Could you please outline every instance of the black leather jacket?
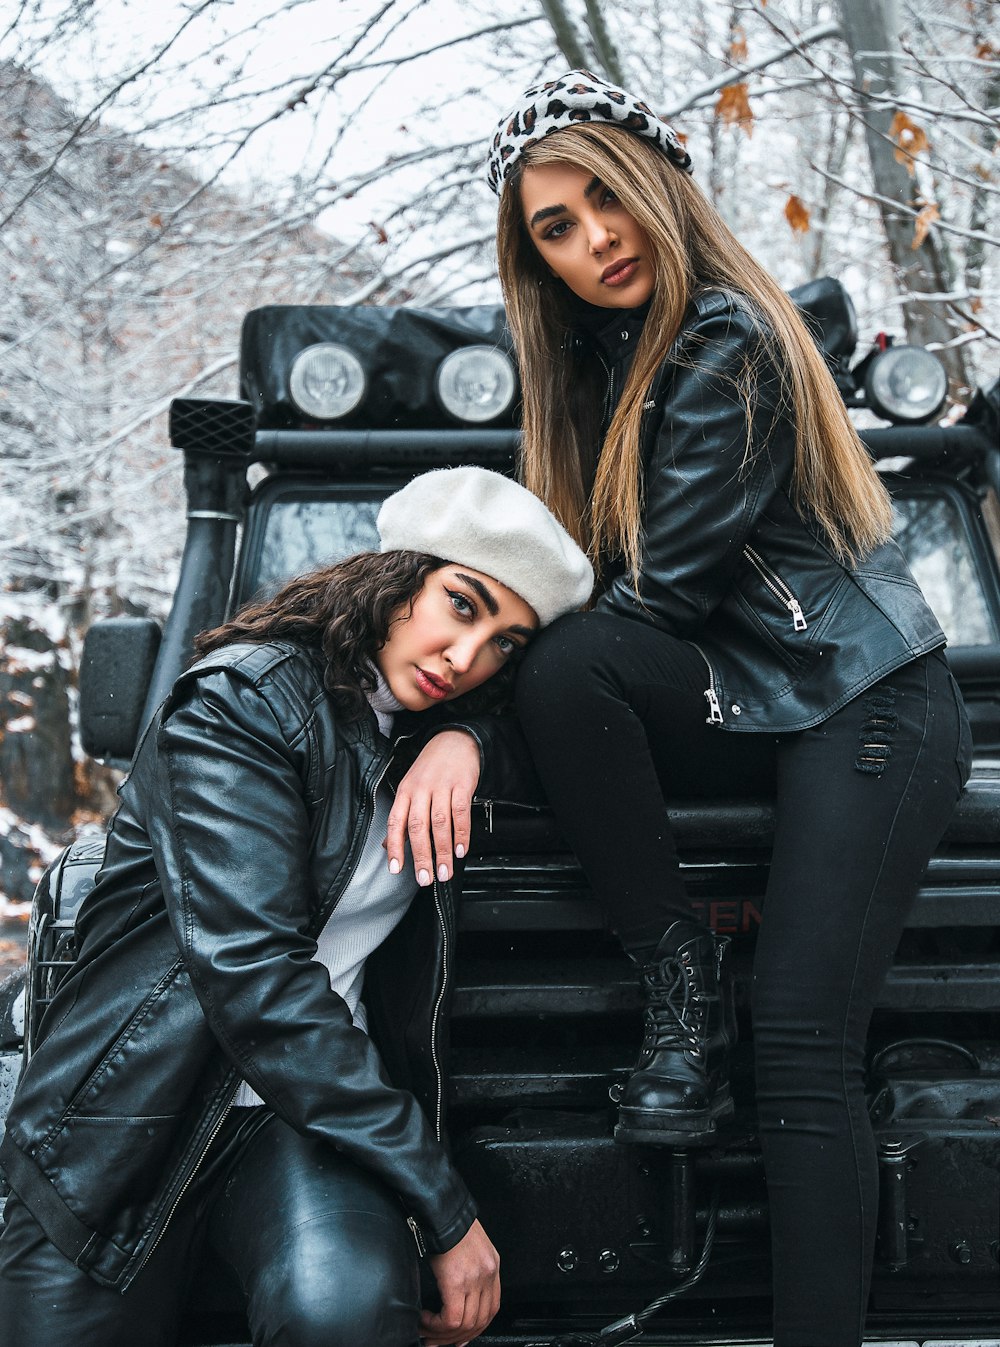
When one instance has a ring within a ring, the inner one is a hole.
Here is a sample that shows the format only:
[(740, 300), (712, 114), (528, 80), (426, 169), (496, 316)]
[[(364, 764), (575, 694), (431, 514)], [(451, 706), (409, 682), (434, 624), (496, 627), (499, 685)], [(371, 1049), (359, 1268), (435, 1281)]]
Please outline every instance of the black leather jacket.
[(225, 647), (182, 676), (143, 740), (109, 834), (104, 866), (78, 917), (80, 959), (44, 1017), (40, 1041), (19, 1083), (0, 1155), (11, 1185), (58, 1248), (96, 1280), (124, 1291), (152, 1251), (233, 1101), (239, 1080), (245, 1077), (270, 1108), (300, 1132), (323, 1138), (379, 1176), (399, 1194), (419, 1241), (433, 1253), (454, 1246), (475, 1219), (473, 1200), (440, 1145), (444, 1086), (442, 1068), (454, 922), (451, 885), (419, 890), (403, 922), (369, 961), (364, 992), (372, 1037), (354, 1028), (346, 1005), (330, 988), (327, 969), (313, 959), (316, 939), (353, 872), (372, 818), (374, 792), (393, 750), (371, 721), (338, 724), (315, 658), (290, 644)]
[[(802, 519), (789, 498), (794, 451), (794, 425), (790, 408), (780, 394), (778, 372), (744, 303), (720, 291), (708, 291), (694, 299), (670, 356), (659, 370), (649, 394), (643, 432), (645, 506), (639, 598), (628, 575), (617, 574), (597, 602), (597, 609), (653, 624), (697, 646), (706, 661), (707, 720), (728, 730), (782, 732), (814, 726), (894, 669), (943, 644), (946, 639), (894, 542), (886, 542), (853, 568), (839, 562), (819, 525)], [(608, 366), (612, 405), (619, 395), (644, 318), (638, 311), (619, 314), (597, 332), (597, 343)], [(756, 380), (751, 409), (739, 390), (751, 365)]]

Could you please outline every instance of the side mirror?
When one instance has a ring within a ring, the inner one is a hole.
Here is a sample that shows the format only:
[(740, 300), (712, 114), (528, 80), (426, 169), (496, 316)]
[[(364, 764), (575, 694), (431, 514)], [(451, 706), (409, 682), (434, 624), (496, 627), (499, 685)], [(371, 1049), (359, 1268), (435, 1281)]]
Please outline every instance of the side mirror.
[(158, 624), (151, 618), (120, 617), (101, 620), (90, 627), (85, 638), (80, 666), (80, 735), (85, 751), (99, 759), (131, 760), (139, 735), (144, 704), (160, 645), (161, 633)]

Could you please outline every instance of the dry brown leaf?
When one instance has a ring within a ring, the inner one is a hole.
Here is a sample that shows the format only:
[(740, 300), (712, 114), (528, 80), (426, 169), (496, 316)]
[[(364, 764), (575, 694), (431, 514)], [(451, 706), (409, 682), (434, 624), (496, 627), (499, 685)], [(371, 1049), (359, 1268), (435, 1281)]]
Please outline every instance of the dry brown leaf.
[(70, 819), (71, 826), (76, 829), (80, 829), (86, 825), (103, 825), (105, 822), (103, 815), (98, 812), (91, 809), (81, 808), (73, 812)]
[(810, 210), (797, 195), (791, 194), (787, 200), (784, 212), (786, 219), (794, 232), (808, 232), (810, 225)]
[(157, 229), (162, 228), (163, 224), (162, 216), (158, 213), (151, 215), (149, 221), (150, 225)]
[(743, 83), (737, 83), (726, 87), (722, 90), (715, 108), (716, 115), (726, 124), (734, 127), (740, 126), (748, 136), (752, 135), (753, 114), (750, 106), (747, 85)]
[(747, 59), (748, 53), (748, 48), (745, 30), (741, 27), (737, 26), (732, 29), (730, 48), (730, 55), (734, 61), (743, 61)]
[(984, 306), (983, 298), (976, 296), (970, 301), (970, 309), (973, 313), (977, 313), (981, 312)]
[(373, 230), (380, 245), (384, 245), (388, 243), (388, 235), (385, 228), (373, 221), (369, 221), (369, 227)]
[(902, 111), (896, 111), (889, 131), (890, 137), (896, 142), (895, 158), (897, 162), (904, 164), (911, 177), (914, 172), (915, 155), (930, 148), (929, 141), (923, 129), (915, 123)]
[(913, 242), (910, 249), (915, 250), (921, 246), (927, 237), (932, 223), (940, 218), (939, 209), (935, 203), (930, 203), (921, 209), (916, 219)]
[(986, 61), (993, 60), (998, 54), (996, 50), (989, 41), (983, 41), (977, 46), (975, 54), (977, 58)]

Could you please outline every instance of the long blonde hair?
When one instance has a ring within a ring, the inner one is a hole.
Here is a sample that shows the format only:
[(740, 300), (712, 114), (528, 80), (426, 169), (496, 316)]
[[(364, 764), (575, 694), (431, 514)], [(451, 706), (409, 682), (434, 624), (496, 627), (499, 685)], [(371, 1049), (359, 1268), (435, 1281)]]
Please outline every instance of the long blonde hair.
[[(691, 299), (705, 289), (723, 289), (744, 298), (777, 365), (794, 416), (796, 447), (791, 493), (796, 509), (817, 519), (840, 559), (854, 562), (890, 536), (890, 498), (854, 428), (824, 360), (790, 298), (740, 244), (694, 182), (644, 139), (611, 125), (590, 123), (566, 128), (529, 146), (505, 186), (498, 216), (497, 249), (500, 278), (520, 368), (523, 401), (522, 474), (525, 485), (542, 498), (600, 569), (602, 560), (620, 553), (634, 581), (640, 567), (643, 497), (640, 428), (649, 386), (676, 339)], [(567, 286), (552, 276), (533, 245), (523, 220), (519, 186), (522, 168), (550, 163), (572, 164), (600, 178), (644, 230), (652, 245), (655, 281), (649, 310), (628, 377), (598, 455), (599, 407), (581, 391), (587, 383), (574, 337), (574, 315), (579, 308)], [(739, 389), (752, 420), (753, 371), (748, 369)], [(592, 469), (594, 482), (588, 498), (587, 479)]]

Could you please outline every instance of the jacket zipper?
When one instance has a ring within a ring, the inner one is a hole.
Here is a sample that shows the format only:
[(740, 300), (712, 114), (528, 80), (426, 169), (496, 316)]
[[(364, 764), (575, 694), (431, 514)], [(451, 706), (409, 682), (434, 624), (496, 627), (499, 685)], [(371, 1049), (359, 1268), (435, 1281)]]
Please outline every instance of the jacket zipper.
[(369, 835), (374, 816), (374, 797), (392, 763), (392, 753), (389, 753), (382, 762), (381, 767), (366, 791), (364, 816), (361, 821), (358, 841), (352, 849), (344, 866), (344, 878), (323, 916), (319, 925), (315, 929), (311, 924), (307, 932), (313, 939), (322, 932), (339, 902), (356, 868), (356, 860), (362, 850)]
[(442, 978), (440, 990), (434, 1006), (431, 1028), (431, 1053), (436, 1079), (436, 1095), (435, 1128), (437, 1140), (442, 1143), (443, 1083), (443, 1075), (438, 1053), (437, 1036), (439, 1018), (445, 995), (449, 976), (448, 960), (449, 956), (447, 926), (444, 919), (438, 883), (436, 879), (433, 884), (434, 902), (442, 937)]
[(709, 685), (704, 694), (709, 706), (709, 713), (705, 723), (712, 725), (722, 725), (724, 719), (716, 689), (716, 679), (714, 667), (702, 648), (696, 642), (689, 642), (692, 647), (698, 651), (705, 663), (709, 674)]
[(798, 632), (807, 630), (807, 623), (799, 601), (784, 581), (767, 565), (756, 551), (748, 543), (742, 551), (761, 578), (767, 588), (792, 615), (794, 631)]
[(614, 400), (614, 367), (608, 365), (600, 349), (594, 349), (597, 357), (605, 371), (607, 379), (607, 386), (602, 417), (602, 423), (609, 423), (615, 409), (616, 404)]
[(131, 1280), (140, 1273), (162, 1239), (181, 1201), (194, 1179), (205, 1157), (234, 1105), (240, 1087), (238, 1084), (219, 1118), (214, 1125), (197, 1160), (174, 1200), (153, 1242), (144, 1255)]
[(522, 801), (488, 798), (484, 799), (476, 796), (472, 803), (481, 805), (485, 813), (487, 833), (492, 836), (494, 822), (493, 813), (495, 804), (506, 805), (519, 809), (539, 813), (543, 811), (543, 806), (533, 804)]
[(426, 1249), (421, 1230), (413, 1216), (408, 1216), (406, 1222), (413, 1236), (417, 1249), (419, 1257), (423, 1258), (426, 1253)]

